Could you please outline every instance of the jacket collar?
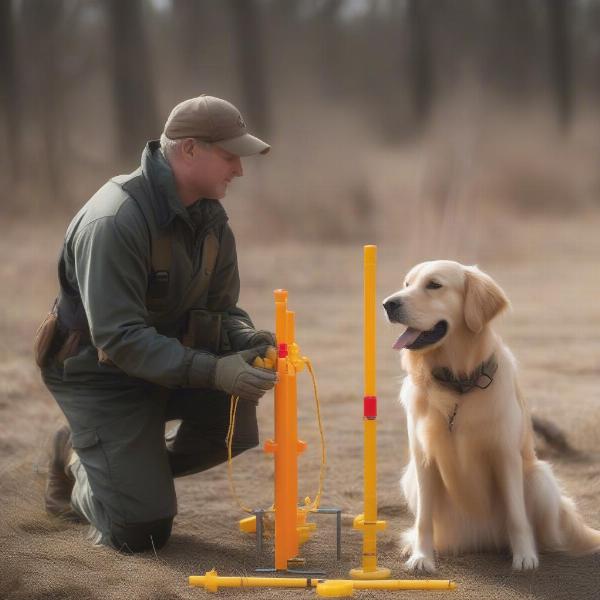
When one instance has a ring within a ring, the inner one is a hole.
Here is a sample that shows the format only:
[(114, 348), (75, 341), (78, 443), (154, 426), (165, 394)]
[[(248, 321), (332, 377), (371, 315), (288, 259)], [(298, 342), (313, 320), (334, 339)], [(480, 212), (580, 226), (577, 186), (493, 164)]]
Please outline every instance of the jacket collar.
[[(197, 217), (201, 213), (203, 223), (207, 224), (219, 220), (227, 220), (226, 213), (219, 200), (201, 199), (186, 210), (178, 195), (173, 171), (160, 150), (160, 143), (157, 139), (148, 142), (142, 154), (141, 163), (142, 176), (148, 185), (149, 197), (158, 227), (162, 229), (166, 227), (178, 216), (194, 230), (201, 226)], [(192, 220), (190, 213), (193, 213), (195, 218)]]
[(472, 373), (467, 376), (456, 376), (448, 367), (438, 367), (432, 370), (432, 376), (439, 384), (452, 390), (462, 395), (471, 391), (476, 388), (481, 389), (486, 389), (492, 382), (498, 367), (497, 359), (493, 353), (488, 360), (480, 364)]

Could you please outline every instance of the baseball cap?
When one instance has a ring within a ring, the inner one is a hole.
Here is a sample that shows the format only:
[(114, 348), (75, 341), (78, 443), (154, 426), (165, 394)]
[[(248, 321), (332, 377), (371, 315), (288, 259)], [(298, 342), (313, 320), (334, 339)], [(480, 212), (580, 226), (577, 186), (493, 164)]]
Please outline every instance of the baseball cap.
[(226, 100), (206, 95), (201, 96), (183, 101), (175, 106), (167, 119), (164, 129), (164, 135), (171, 139), (176, 139), (192, 137), (214, 144), (237, 156), (248, 156), (258, 154), (265, 154), (270, 150), (270, 146), (258, 138), (248, 133), (246, 124), (241, 114), (237, 108)]

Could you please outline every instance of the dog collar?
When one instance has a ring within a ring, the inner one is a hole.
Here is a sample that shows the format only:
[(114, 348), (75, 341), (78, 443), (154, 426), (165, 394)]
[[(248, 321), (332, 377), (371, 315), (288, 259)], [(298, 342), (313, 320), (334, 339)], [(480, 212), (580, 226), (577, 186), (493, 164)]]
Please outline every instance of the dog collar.
[(498, 368), (498, 364), (494, 353), (488, 360), (482, 363), (467, 377), (456, 377), (448, 367), (438, 367), (432, 370), (432, 375), (437, 382), (441, 385), (450, 389), (462, 395), (467, 393), (476, 388), (481, 389), (485, 389), (490, 386), (493, 381), (494, 376)]

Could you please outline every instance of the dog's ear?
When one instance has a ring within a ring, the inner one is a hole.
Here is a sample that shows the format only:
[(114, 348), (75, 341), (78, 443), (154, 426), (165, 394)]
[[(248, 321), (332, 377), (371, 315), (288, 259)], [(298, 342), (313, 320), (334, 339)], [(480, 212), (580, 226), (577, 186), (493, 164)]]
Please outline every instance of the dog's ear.
[(509, 307), (509, 302), (504, 292), (493, 279), (481, 271), (476, 267), (467, 267), (465, 271), (465, 289), (464, 316), (467, 327), (475, 333), (479, 333), (486, 324), (502, 311)]

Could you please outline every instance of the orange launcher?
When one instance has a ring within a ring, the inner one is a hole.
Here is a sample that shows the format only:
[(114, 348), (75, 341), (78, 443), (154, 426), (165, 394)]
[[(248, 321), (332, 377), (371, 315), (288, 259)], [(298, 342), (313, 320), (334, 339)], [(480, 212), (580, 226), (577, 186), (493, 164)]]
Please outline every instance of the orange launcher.
[(298, 439), (297, 424), (297, 392), (296, 373), (304, 367), (295, 339), (295, 314), (287, 309), (287, 290), (274, 290), (275, 301), (276, 335), (278, 346), (277, 367), (278, 381), (275, 387), (275, 439), (265, 442), (265, 452), (274, 454), (275, 464), (275, 497), (274, 501), (275, 523), (275, 570), (288, 570), (288, 562), (298, 557), (299, 547), (298, 516), (298, 456), (306, 447), (306, 443)]

